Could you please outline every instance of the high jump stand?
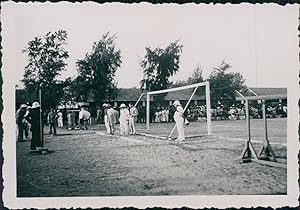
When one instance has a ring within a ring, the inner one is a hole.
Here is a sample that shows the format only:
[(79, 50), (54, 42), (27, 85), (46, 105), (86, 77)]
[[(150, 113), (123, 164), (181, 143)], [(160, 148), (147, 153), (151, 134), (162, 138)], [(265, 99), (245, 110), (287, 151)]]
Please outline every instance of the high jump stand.
[[(243, 163), (250, 162), (255, 162), (271, 166), (286, 168), (286, 164), (279, 162), (277, 158), (276, 157), (274, 150), (272, 148), (268, 138), (267, 126), (266, 109), (266, 100), (279, 99), (285, 99), (287, 98), (286, 94), (278, 94), (276, 95), (254, 96), (247, 96), (237, 97), (236, 100), (245, 101), (246, 116), (247, 138), (247, 142), (243, 149), (241, 156), (242, 161)], [(251, 142), (251, 128), (250, 124), (249, 101), (252, 100), (261, 100), (262, 102), (262, 111), (264, 126), (264, 138), (265, 140), (263, 145), (258, 154), (256, 152)]]

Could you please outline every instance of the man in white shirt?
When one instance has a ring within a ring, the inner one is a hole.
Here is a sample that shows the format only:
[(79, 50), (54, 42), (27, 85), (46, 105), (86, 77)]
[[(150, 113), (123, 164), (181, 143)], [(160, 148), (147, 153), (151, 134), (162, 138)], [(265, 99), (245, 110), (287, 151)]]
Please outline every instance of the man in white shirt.
[(91, 115), (90, 112), (87, 111), (85, 107), (81, 107), (81, 111), (79, 113), (79, 120), (80, 128), (81, 130), (83, 125), (87, 131), (88, 129), (87, 124), (89, 119)]
[(138, 112), (137, 108), (130, 103), (129, 106), (129, 111), (130, 115), (129, 122), (130, 135), (135, 135), (136, 133), (135, 127), (135, 123), (137, 120)]
[(178, 138), (175, 140), (179, 141), (183, 141), (185, 140), (184, 127), (184, 120), (183, 109), (179, 101), (177, 99), (173, 104), (176, 110), (174, 114), (174, 121), (175, 121), (178, 133)]

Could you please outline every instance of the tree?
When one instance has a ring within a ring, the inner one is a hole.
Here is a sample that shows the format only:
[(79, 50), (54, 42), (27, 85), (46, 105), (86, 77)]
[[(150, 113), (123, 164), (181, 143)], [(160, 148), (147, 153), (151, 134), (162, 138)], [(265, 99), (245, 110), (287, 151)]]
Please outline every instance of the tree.
[(235, 91), (241, 90), (245, 87), (244, 84), (245, 80), (241, 74), (239, 73), (235, 73), (233, 72), (227, 73), (227, 70), (231, 68), (231, 64), (224, 62), (226, 61), (222, 61), (221, 65), (217, 67), (214, 67), (208, 79), (210, 81), (211, 97), (214, 100), (231, 99), (235, 98)]
[(73, 82), (73, 89), (78, 98), (84, 101), (90, 96), (88, 93), (92, 93), (91, 94), (97, 104), (99, 104), (103, 99), (107, 99), (111, 98), (115, 95), (116, 91), (116, 86), (117, 84), (114, 78), (117, 70), (121, 64), (121, 51), (118, 49), (116, 49), (116, 44), (115, 42), (117, 37), (116, 34), (112, 35), (108, 32), (102, 36), (102, 39), (94, 44), (91, 52), (86, 54), (84, 59), (79, 60), (76, 62), (78, 69), (78, 74), (77, 78)]
[(177, 81), (171, 85), (173, 86), (171, 87), (179, 87), (181, 86), (193, 84), (203, 82), (204, 80), (203, 75), (202, 77), (203, 71), (203, 70), (201, 66), (199, 65), (201, 64), (197, 64), (197, 65), (193, 72), (191, 76), (190, 76), (185, 80)]
[(58, 77), (62, 71), (66, 68), (67, 65), (65, 60), (69, 57), (68, 51), (64, 48), (67, 44), (67, 32), (64, 30), (60, 30), (55, 32), (48, 32), (45, 36), (41, 37), (37, 36), (32, 40), (28, 42), (28, 46), (21, 52), (27, 53), (28, 59), (28, 63), (25, 68), (24, 77), (22, 81), (24, 84), (27, 91), (32, 94), (36, 95), (36, 98), (38, 98), (38, 92), (39, 88), (42, 88), (42, 102), (46, 108), (52, 107), (56, 106), (61, 98), (63, 89), (67, 84), (64, 83), (64, 81), (59, 81)]
[(151, 91), (164, 89), (168, 88), (171, 84), (169, 80), (170, 77), (177, 73), (179, 69), (180, 57), (182, 50), (183, 45), (178, 44), (179, 40), (173, 42), (164, 49), (158, 47), (153, 50), (149, 47), (146, 47), (146, 54), (144, 58), (140, 63), (142, 69), (144, 74), (143, 78), (140, 82), (142, 89), (151, 90)]

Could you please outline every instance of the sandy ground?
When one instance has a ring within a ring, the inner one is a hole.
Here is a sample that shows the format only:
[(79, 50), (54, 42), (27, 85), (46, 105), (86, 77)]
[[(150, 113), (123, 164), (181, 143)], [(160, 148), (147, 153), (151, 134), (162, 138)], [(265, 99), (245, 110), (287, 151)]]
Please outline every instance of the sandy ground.
[[(35, 155), (29, 154), (30, 142), (17, 142), (17, 197), (62, 196), (72, 196), (157, 195), (210, 195), (287, 194), (287, 173), (286, 169), (262, 165), (255, 163), (241, 163), (240, 155), (245, 142), (237, 140), (246, 136), (240, 131), (246, 129), (241, 123), (242, 121), (213, 122), (215, 136), (206, 136), (191, 139), (184, 142), (173, 142), (139, 136), (109, 136), (105, 134), (103, 125), (96, 125), (85, 131), (69, 131), (65, 129), (58, 129), (59, 136), (45, 135), (45, 146), (54, 152), (46, 155)], [(275, 119), (270, 121), (270, 133), (278, 143), (286, 143), (286, 119)], [(168, 133), (171, 124), (157, 124), (152, 126), (153, 130), (162, 133)], [(254, 132), (260, 139), (264, 135), (260, 131), (262, 121), (256, 120), (252, 125), (257, 128)], [(286, 148), (280, 144), (276, 144), (273, 149), (282, 156), (286, 156)], [(253, 144), (257, 150), (262, 146), (258, 143)], [(193, 123), (188, 129), (195, 130)], [(145, 125), (138, 125), (139, 130)], [(227, 134), (230, 138), (223, 138)]]

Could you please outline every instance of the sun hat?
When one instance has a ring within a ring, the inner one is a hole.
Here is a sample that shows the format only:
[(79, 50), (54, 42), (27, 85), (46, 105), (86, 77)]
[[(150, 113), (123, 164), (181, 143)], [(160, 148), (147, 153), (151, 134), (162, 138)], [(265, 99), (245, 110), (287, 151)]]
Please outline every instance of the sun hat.
[(123, 102), (120, 106), (120, 108), (126, 108), (126, 106)]
[(27, 107), (27, 105), (25, 104), (23, 104), (19, 107), (22, 109), (26, 109)]
[(40, 106), (39, 102), (33, 102), (31, 109), (32, 107), (32, 109), (40, 107)]
[(107, 105), (105, 102), (102, 106), (102, 107), (106, 107)]
[(175, 106), (180, 106), (181, 105), (180, 102), (181, 101), (175, 100), (173, 104)]

